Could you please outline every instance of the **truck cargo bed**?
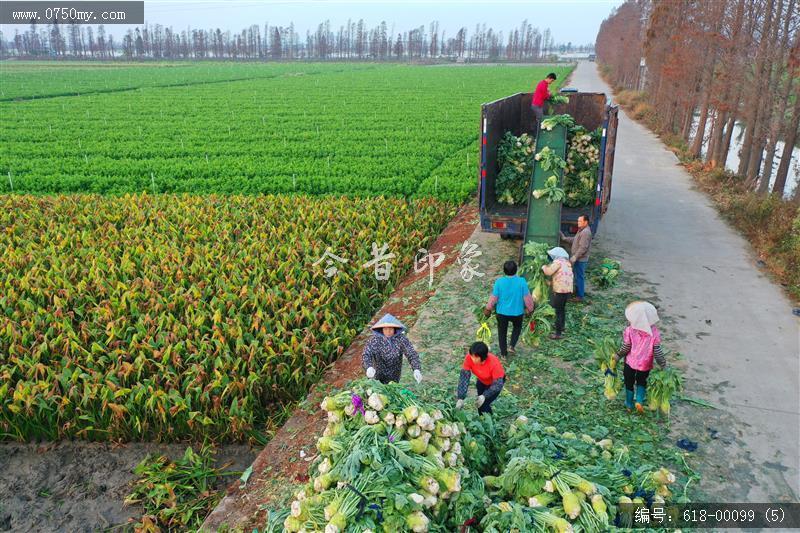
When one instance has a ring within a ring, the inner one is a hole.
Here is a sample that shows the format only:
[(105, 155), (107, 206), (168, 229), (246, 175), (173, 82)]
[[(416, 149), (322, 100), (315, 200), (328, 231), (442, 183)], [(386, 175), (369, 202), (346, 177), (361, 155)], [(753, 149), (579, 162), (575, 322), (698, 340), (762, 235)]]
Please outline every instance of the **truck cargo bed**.
[[(527, 205), (511, 206), (499, 204), (494, 190), (497, 173), (497, 147), (505, 132), (509, 131), (518, 136), (524, 133), (535, 135), (535, 122), (530, 106), (532, 93), (520, 93), (482, 105), (480, 129), (479, 192), (480, 220), (482, 230), (517, 237), (524, 236), (527, 216)], [(610, 204), (611, 184), (616, 138), (618, 108), (608, 104), (604, 93), (587, 93), (563, 91), (570, 99), (568, 104), (554, 106), (553, 114), (569, 113), (577, 123), (589, 130), (603, 127), (603, 137), (601, 143), (601, 159), (597, 179), (597, 188), (594, 202), (582, 207), (563, 207), (561, 217), (562, 230), (566, 233), (571, 233), (579, 214), (584, 213), (589, 216), (592, 229), (596, 232), (600, 219)]]

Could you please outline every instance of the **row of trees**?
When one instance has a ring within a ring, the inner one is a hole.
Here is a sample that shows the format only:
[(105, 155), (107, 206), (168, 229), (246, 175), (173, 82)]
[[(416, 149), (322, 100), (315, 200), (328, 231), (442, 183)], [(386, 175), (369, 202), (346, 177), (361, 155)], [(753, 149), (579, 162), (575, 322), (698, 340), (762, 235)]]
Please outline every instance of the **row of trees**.
[[(668, 2), (649, 0), (628, 0), (603, 22), (596, 43), (597, 60), (606, 66), (614, 84), (629, 89), (644, 89), (662, 130), (684, 137), (694, 157), (702, 157), (711, 166), (725, 166), (734, 132), (743, 130), (738, 172), (750, 189), (764, 193), (784, 194), (792, 153), (800, 135), (800, 0), (675, 0)], [(777, 169), (773, 169), (780, 141), (784, 142)], [(800, 202), (799, 186), (793, 197)]]
[(592, 50), (593, 45), (575, 47), (571, 43), (556, 45), (549, 29), (542, 32), (525, 21), (505, 35), (482, 23), (469, 36), (466, 27), (451, 35), (441, 28), (438, 21), (397, 33), (384, 22), (370, 29), (363, 20), (349, 21), (335, 30), (328, 21), (320, 23), (315, 31), (307, 31), (303, 40), (293, 24), (287, 26), (253, 25), (237, 33), (218, 29), (189, 29), (178, 31), (158, 24), (130, 29), (119, 42), (100, 25), (95, 31), (91, 26), (75, 24), (38, 27), (34, 24), (21, 34), (18, 29), (9, 41), (0, 32), (0, 55), (22, 57), (123, 59), (236, 59), (285, 60), (300, 59), (323, 60), (419, 60), (452, 57), (478, 60), (539, 61), (557, 53)]

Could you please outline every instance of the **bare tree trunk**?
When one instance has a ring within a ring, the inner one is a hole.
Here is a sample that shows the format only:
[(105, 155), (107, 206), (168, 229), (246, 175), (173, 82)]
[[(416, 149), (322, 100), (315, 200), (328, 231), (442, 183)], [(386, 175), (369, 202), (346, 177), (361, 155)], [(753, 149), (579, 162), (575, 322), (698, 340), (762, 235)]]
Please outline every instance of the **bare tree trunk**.
[[(776, 179), (772, 191), (783, 196), (786, 184), (792, 156), (798, 136), (798, 129), (800, 126), (800, 95), (796, 95), (792, 118), (784, 140), (784, 148), (781, 157), (780, 163), (776, 173)], [(798, 184), (795, 198), (800, 190), (800, 184)]]
[(705, 162), (708, 164), (714, 161), (717, 145), (721, 141), (722, 133), (722, 129), (724, 125), (724, 119), (720, 110), (716, 110), (708, 112), (711, 116), (711, 129), (709, 139), (708, 148), (705, 155)]
[(787, 76), (785, 86), (780, 98), (781, 104), (778, 108), (779, 112), (773, 116), (769, 131), (766, 155), (762, 175), (759, 182), (758, 192), (765, 195), (769, 190), (769, 184), (772, 174), (775, 154), (779, 137), (786, 137), (788, 133), (786, 121), (786, 114), (793, 81), (791, 77)]
[[(762, 104), (762, 117), (758, 125), (758, 144), (760, 148), (759, 159), (764, 156), (763, 151), (767, 143), (767, 136), (770, 135), (772, 146), (772, 152), (764, 162), (769, 164), (761, 167), (762, 161), (752, 161), (748, 168), (746, 180), (754, 185), (758, 180), (760, 171), (768, 174), (762, 178), (759, 184), (758, 192), (765, 193), (769, 190), (769, 178), (772, 172), (772, 160), (774, 156), (774, 146), (781, 123), (785, 121), (785, 112), (792, 79), (788, 75), (784, 91), (777, 98), (777, 102), (771, 97), (764, 98)], [(781, 77), (786, 73), (784, 69), (791, 17), (787, 16), (783, 20), (783, 32), (779, 39), (779, 34), (785, 0), (779, 0), (773, 29), (769, 39), (769, 46), (768, 83), (769, 91), (774, 91), (780, 84)], [(795, 0), (788, 0), (788, 10), (792, 9)], [(776, 118), (776, 111), (781, 111)]]
[(684, 117), (681, 136), (688, 143), (691, 133), (691, 127), (693, 123), (694, 113), (694, 107), (690, 106), (684, 114)]
[[(732, 127), (729, 122), (733, 123), (739, 111), (739, 104), (742, 94), (744, 83), (735, 83), (735, 79), (741, 77), (741, 70), (736, 67), (736, 52), (741, 46), (743, 31), (743, 23), (745, 15), (745, 0), (739, 0), (733, 20), (730, 25), (732, 33), (729, 43), (727, 43), (722, 60), (725, 74), (723, 80), (723, 97), (717, 101), (722, 105), (715, 106), (715, 120), (706, 161), (714, 168), (718, 165), (725, 167), (731, 136)], [(734, 84), (737, 88), (734, 96), (731, 91)], [(725, 135), (725, 127), (727, 123), (729, 135)], [(723, 141), (726, 143), (723, 148)]]
[(719, 160), (720, 164), (725, 167), (731, 143), (733, 132), (736, 126), (736, 118), (735, 114), (730, 114), (727, 121), (725, 134), (723, 140)]
[(772, 30), (772, 22), (774, 6), (774, 0), (766, 0), (765, 16), (763, 25), (754, 73), (753, 88), (748, 96), (745, 108), (745, 117), (746, 133), (740, 156), (740, 162), (737, 173), (742, 176), (746, 176), (750, 165), (751, 154), (756, 140), (756, 134), (760, 124), (759, 112), (761, 107), (760, 103), (764, 96), (765, 84), (769, 77), (765, 75), (765, 70), (768, 48), (769, 36)]
[(773, 128), (770, 132), (766, 146), (766, 154), (764, 158), (764, 162), (763, 169), (759, 178), (757, 193), (761, 194), (766, 194), (769, 190), (769, 185), (772, 174), (776, 149), (777, 138), (777, 128)]
[(693, 158), (699, 158), (701, 154), (705, 132), (706, 125), (708, 117), (710, 93), (710, 91), (706, 90), (700, 112), (699, 120), (692, 145), (691, 144), (690, 152)]

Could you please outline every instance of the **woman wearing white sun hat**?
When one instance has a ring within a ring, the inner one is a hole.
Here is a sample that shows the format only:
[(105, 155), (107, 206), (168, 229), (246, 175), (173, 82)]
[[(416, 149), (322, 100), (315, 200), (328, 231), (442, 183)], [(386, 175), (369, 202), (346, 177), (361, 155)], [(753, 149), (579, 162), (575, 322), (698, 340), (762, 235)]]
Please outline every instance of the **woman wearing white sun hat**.
[(367, 341), (362, 358), (362, 364), (368, 378), (375, 379), (384, 383), (399, 381), (401, 375), (402, 359), (405, 356), (413, 370), (414, 379), (419, 383), (422, 379), (420, 358), (409, 339), (405, 335), (405, 326), (396, 318), (392, 315), (387, 313), (371, 327), (374, 332)]
[(651, 303), (643, 301), (634, 301), (626, 307), (625, 316), (629, 324), (623, 332), (623, 343), (615, 358), (618, 360), (624, 358), (625, 364), (623, 372), (626, 392), (625, 406), (630, 410), (635, 409), (642, 413), (646, 393), (647, 381), (654, 359), (663, 370), (667, 364), (662, 350), (660, 332), (656, 325), (659, 320), (657, 310)]

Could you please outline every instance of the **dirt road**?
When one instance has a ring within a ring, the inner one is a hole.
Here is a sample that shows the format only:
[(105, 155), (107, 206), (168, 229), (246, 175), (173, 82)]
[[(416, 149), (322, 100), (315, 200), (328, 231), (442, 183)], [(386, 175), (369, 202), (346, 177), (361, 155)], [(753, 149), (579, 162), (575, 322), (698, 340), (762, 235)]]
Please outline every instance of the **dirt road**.
[[(786, 296), (758, 267), (748, 243), (717, 214), (707, 197), (695, 189), (692, 178), (656, 136), (621, 112), (613, 181), (613, 201), (597, 235), (611, 253), (621, 258), (626, 269), (640, 274), (655, 285), (660, 303), (675, 320), (675, 327), (684, 337), (671, 349), (685, 354), (688, 385), (693, 394), (720, 406), (720, 410), (708, 411), (707, 428), (698, 428), (698, 420), (685, 430), (708, 431), (712, 436), (704, 453), (708, 471), (719, 470), (719, 479), (705, 471), (701, 487), (710, 495), (719, 496), (724, 501), (770, 502), (785, 498), (796, 502), (800, 494), (800, 328)], [(572, 75), (571, 85), (581, 91), (612, 92), (599, 76), (594, 63), (582, 62)]]

